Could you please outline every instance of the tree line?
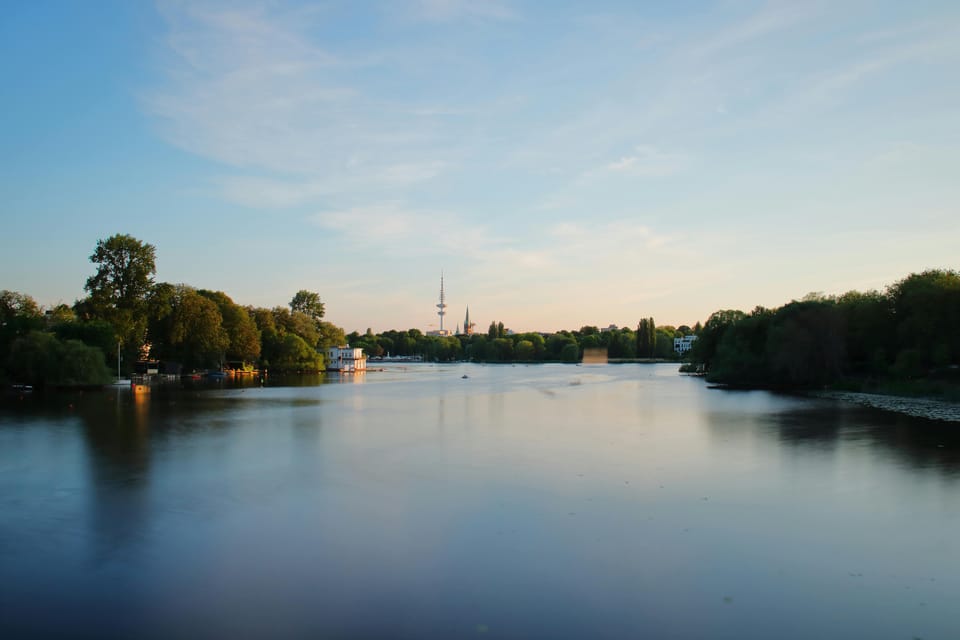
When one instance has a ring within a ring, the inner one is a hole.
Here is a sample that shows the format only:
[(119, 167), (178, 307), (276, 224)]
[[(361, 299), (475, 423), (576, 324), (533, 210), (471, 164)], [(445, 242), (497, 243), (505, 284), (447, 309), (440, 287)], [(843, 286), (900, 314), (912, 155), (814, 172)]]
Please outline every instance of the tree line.
[(909, 275), (882, 291), (850, 292), (836, 297), (813, 294), (775, 309), (758, 307), (749, 313), (737, 310), (720, 310), (710, 315), (691, 351), (689, 369), (703, 372), (711, 382), (756, 387), (814, 388), (832, 385), (840, 387), (872, 390), (922, 383), (921, 393), (936, 393), (954, 387), (960, 370), (960, 274), (952, 270), (930, 270)]
[(302, 290), (296, 293), (287, 307), (263, 308), (238, 305), (224, 292), (156, 281), (156, 247), (128, 235), (118, 234), (98, 242), (90, 260), (97, 270), (85, 283), (86, 296), (71, 306), (62, 304), (44, 312), (31, 296), (17, 292), (0, 291), (0, 380), (39, 385), (103, 384), (111, 379), (119, 357), (121, 374), (130, 374), (137, 359), (148, 359), (175, 363), (185, 370), (231, 367), (251, 369), (256, 366), (286, 371), (323, 370), (326, 347), (346, 343), (343, 329), (323, 320), (325, 309), (318, 293)]
[(391, 330), (376, 334), (370, 328), (363, 334), (353, 332), (347, 336), (350, 346), (361, 347), (368, 356), (418, 356), (429, 361), (520, 362), (579, 362), (582, 358), (585, 350), (596, 349), (605, 350), (609, 359), (652, 359), (673, 360), (677, 357), (674, 351), (674, 338), (692, 334), (700, 328), (656, 326), (652, 317), (640, 321), (636, 330), (628, 327), (601, 330), (595, 326), (584, 326), (577, 330), (563, 330), (550, 334), (534, 332), (516, 333), (509, 332), (502, 322), (492, 321), (487, 332), (468, 335), (444, 336), (427, 335), (416, 329), (404, 331)]
[(124, 233), (99, 240), (90, 258), (96, 272), (85, 281), (86, 296), (70, 306), (62, 304), (45, 311), (29, 295), (10, 291), (0, 291), (0, 381), (45, 385), (103, 384), (110, 381), (119, 364), (120, 374), (129, 376), (138, 360), (162, 361), (184, 371), (225, 368), (265, 368), (275, 371), (322, 371), (327, 347), (348, 344), (363, 348), (368, 355), (418, 356), (428, 361), (527, 362), (578, 362), (587, 349), (605, 349), (610, 359), (674, 359), (673, 338), (696, 332), (701, 328), (657, 326), (652, 318), (643, 318), (635, 329), (627, 327), (601, 330), (593, 326), (550, 334), (509, 332), (502, 322), (492, 322), (486, 333), (455, 336), (431, 336), (416, 329), (344, 334), (343, 329), (324, 320), (325, 307), (318, 293), (300, 289), (286, 307), (264, 308), (238, 305), (225, 292), (155, 281), (156, 247)]

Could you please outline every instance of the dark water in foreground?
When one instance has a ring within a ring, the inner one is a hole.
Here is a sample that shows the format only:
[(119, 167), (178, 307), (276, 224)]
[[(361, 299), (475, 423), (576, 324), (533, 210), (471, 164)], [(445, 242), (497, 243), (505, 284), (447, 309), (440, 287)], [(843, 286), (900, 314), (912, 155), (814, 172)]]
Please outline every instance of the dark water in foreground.
[(138, 397), (125, 390), (9, 401), (0, 408), (0, 636), (173, 637), (500, 638), (960, 638), (960, 432), (956, 426), (824, 400), (713, 390), (665, 365), (491, 367), (415, 365), (366, 375), (353, 382), (298, 387), (162, 389)]

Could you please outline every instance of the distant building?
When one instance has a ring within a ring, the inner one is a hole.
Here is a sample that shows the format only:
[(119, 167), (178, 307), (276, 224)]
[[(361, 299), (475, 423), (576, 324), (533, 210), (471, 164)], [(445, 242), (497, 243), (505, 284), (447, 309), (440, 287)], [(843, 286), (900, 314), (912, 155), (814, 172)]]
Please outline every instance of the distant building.
[(328, 361), (327, 370), (332, 371), (349, 372), (362, 371), (366, 370), (367, 357), (363, 353), (363, 348), (354, 348), (344, 345), (345, 346), (331, 347), (327, 351)]
[(463, 328), (463, 333), (468, 336), (473, 334), (474, 332), (475, 323), (471, 322), (469, 312), (469, 308), (467, 305), (465, 318)]
[(693, 342), (697, 340), (697, 335), (688, 335), (674, 339), (674, 351), (680, 354), (683, 354), (687, 352), (692, 348)]
[(607, 327), (599, 329), (601, 333), (604, 333), (618, 330), (618, 326), (614, 324), (612, 324)]

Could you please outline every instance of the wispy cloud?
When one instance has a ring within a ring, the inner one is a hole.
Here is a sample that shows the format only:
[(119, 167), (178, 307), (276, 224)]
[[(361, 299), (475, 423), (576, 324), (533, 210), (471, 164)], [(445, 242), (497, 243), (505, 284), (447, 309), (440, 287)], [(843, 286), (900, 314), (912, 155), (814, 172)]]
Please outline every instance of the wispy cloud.
[[(300, 176), (339, 174), (357, 157), (367, 159), (350, 167), (353, 173), (381, 182), (403, 185), (429, 178), (443, 170), (446, 161), (435, 158), (444, 151), (435, 143), (431, 119), (417, 116), (355, 81), (356, 73), (379, 74), (383, 61), (377, 52), (333, 53), (312, 35), (313, 30), (325, 27), (332, 18), (322, 11), (272, 5), (248, 5), (165, 2), (159, 5), (169, 27), (163, 65), (166, 81), (141, 95), (146, 110), (154, 117), (163, 136), (177, 147), (229, 166)], [(298, 188), (303, 195), (315, 188), (308, 182)]]
[(507, 20), (517, 18), (517, 12), (506, 3), (495, 0), (413, 0), (413, 14), (422, 19), (438, 22), (445, 22), (462, 19), (476, 19)]
[(683, 170), (687, 162), (687, 158), (681, 154), (664, 152), (654, 146), (646, 145), (641, 145), (636, 147), (631, 155), (624, 156), (606, 165), (609, 171), (643, 177), (663, 177), (673, 175)]

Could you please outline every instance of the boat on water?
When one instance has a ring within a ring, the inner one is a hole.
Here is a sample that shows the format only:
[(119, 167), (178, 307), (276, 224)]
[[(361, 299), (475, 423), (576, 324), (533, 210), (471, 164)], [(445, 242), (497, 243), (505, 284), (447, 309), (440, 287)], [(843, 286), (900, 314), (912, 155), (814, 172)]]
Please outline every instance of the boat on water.
[(206, 373), (207, 379), (212, 380), (224, 380), (227, 376), (226, 372), (220, 371), (212, 371)]

